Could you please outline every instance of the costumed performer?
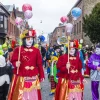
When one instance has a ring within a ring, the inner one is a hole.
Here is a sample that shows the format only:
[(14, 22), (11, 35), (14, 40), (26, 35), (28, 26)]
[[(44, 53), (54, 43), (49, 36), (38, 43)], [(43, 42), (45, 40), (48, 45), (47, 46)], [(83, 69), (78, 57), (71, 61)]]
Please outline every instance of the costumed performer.
[(99, 93), (98, 88), (99, 90), (100, 75), (100, 45), (99, 43), (96, 47), (95, 51), (90, 57), (88, 62), (88, 66), (91, 70), (90, 74), (91, 82), (91, 88), (92, 96), (92, 100), (99, 100), (100, 98), (99, 97)]
[[(72, 99), (79, 100), (83, 100), (83, 90), (84, 86), (83, 83), (83, 79), (84, 79), (81, 72), (82, 67), (82, 63), (79, 56), (79, 53), (74, 42), (70, 42), (69, 60), (69, 64), (67, 65), (66, 65), (68, 61), (68, 53), (66, 52), (67, 53), (59, 57), (57, 64), (57, 69), (58, 67), (59, 71), (57, 75), (59, 77), (58, 79), (58, 83), (56, 88), (55, 99), (56, 100), (74, 100)], [(68, 72), (68, 66), (70, 66), (69, 73)]]
[[(39, 49), (38, 49), (34, 47), (33, 48), (34, 43), (34, 39), (36, 34), (35, 30), (25, 30), (21, 35), (22, 41), (23, 43), (21, 47), (22, 48), (19, 47), (16, 48), (15, 49), (12, 56), (11, 61), (11, 62), (14, 67), (14, 71), (13, 69), (14, 74), (11, 85), (8, 97), (8, 100), (42, 100), (40, 91), (41, 87), (40, 86), (40, 81), (41, 83), (44, 79), (44, 73), (42, 65), (42, 57), (40, 53)], [(20, 61), (18, 61), (19, 53), (20, 53)], [(17, 73), (19, 67), (19, 71), (17, 75)], [(20, 48), (20, 52), (19, 49), (19, 48)]]

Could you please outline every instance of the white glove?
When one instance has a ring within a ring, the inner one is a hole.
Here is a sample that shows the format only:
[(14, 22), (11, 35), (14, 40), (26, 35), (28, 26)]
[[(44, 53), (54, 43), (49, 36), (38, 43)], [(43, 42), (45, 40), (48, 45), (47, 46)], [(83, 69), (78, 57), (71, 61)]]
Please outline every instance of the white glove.
[(70, 68), (70, 64), (71, 63), (67, 62), (66, 67), (68, 70)]
[(16, 61), (16, 67), (20, 67), (21, 62), (20, 61)]

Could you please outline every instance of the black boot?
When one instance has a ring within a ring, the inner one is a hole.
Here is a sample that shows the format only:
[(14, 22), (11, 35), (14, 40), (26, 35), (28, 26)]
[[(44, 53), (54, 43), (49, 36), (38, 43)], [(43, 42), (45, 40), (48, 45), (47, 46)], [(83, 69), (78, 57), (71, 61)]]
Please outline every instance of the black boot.
[(4, 91), (3, 86), (0, 86), (0, 100), (4, 100), (4, 92), (3, 94)]

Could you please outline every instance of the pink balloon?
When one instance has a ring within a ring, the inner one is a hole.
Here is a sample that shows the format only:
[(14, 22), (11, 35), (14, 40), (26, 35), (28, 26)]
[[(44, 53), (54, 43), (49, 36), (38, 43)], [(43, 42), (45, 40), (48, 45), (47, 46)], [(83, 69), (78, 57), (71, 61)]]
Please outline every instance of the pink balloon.
[(24, 13), (24, 15), (25, 19), (29, 19), (33, 16), (32, 11), (28, 10), (27, 9)]
[(69, 23), (66, 24), (66, 29), (67, 33), (71, 33), (73, 28), (73, 24)]
[(22, 6), (22, 10), (24, 13), (27, 9), (28, 10), (32, 11), (32, 6), (29, 4), (25, 4)]
[(15, 20), (15, 22), (17, 26), (20, 25), (21, 26), (23, 22), (23, 19), (19, 17), (18, 16)]
[(67, 22), (69, 18), (66, 16), (64, 16), (60, 18), (60, 21), (63, 23)]

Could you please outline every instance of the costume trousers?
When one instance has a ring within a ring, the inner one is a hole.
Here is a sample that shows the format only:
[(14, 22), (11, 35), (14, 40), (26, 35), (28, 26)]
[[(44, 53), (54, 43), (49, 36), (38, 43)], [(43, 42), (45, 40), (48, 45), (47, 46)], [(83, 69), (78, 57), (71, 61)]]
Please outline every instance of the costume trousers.
[(99, 100), (99, 90), (98, 92), (99, 85), (99, 81), (92, 81), (91, 83), (92, 95), (92, 100)]

